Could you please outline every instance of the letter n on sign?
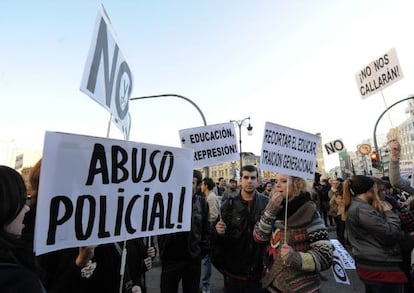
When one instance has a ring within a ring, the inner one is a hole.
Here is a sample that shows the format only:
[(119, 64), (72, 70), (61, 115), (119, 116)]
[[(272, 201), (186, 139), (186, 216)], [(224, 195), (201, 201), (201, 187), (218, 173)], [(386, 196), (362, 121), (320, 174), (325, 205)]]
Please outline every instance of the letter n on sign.
[(332, 154), (336, 152), (341, 151), (344, 149), (344, 145), (342, 141), (339, 139), (336, 140), (328, 143), (327, 143), (323, 146), (325, 146), (325, 149), (328, 155)]

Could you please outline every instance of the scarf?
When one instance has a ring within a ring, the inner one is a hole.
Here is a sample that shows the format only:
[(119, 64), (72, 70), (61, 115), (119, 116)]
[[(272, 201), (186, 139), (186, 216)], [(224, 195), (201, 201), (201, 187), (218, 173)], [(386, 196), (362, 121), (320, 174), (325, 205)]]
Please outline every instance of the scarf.
[[(311, 201), (310, 193), (306, 192), (301, 192), (298, 196), (294, 197), (291, 201), (288, 201), (287, 216), (288, 218), (292, 215), (302, 206), (306, 203), (306, 202)], [(280, 212), (278, 213), (277, 218), (279, 220), (284, 220), (286, 207), (286, 199), (284, 199), (281, 204), (282, 208)]]

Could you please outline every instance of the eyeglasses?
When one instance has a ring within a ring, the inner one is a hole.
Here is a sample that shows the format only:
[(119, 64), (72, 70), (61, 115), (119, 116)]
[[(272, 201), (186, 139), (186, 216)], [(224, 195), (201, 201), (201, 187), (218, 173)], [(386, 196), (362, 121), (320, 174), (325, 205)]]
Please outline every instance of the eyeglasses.
[(243, 176), (242, 178), (246, 180), (250, 179), (255, 180), (256, 180), (257, 177), (255, 176)]

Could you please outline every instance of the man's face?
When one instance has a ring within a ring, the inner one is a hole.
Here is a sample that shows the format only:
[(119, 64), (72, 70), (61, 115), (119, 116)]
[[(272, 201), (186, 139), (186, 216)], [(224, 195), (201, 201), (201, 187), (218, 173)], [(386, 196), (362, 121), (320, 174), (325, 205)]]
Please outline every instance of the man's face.
[(235, 189), (237, 186), (237, 182), (235, 181), (230, 181), (230, 188)]
[(197, 184), (197, 178), (193, 178), (192, 183), (192, 193), (193, 195), (196, 194), (197, 188), (198, 187)]
[(240, 179), (240, 186), (243, 191), (249, 193), (253, 193), (258, 185), (258, 179), (257, 172), (253, 171), (254, 172), (250, 172), (245, 170), (243, 171), (242, 172), (242, 176)]
[(265, 191), (271, 192), (272, 188), (272, 185), (269, 183), (267, 183), (265, 189), (267, 190)]
[(204, 193), (207, 189), (207, 185), (203, 182), (201, 184), (201, 191)]
[(220, 179), (219, 183), (220, 187), (226, 186), (225, 185), (225, 180), (224, 179)]

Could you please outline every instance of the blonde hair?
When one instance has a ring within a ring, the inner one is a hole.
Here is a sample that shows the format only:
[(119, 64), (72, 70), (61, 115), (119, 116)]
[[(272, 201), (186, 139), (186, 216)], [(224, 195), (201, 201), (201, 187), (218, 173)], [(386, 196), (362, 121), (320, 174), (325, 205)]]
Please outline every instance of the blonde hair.
[(29, 193), (31, 196), (31, 198), (32, 202), (36, 202), (38, 193), (40, 176), (41, 163), (42, 159), (40, 159), (32, 168), (30, 172), (29, 181), (30, 185), (28, 194)]
[(307, 180), (303, 178), (300, 177), (290, 176), (292, 180), (293, 190), (293, 195), (295, 195), (295, 196), (306, 192), (310, 193), (310, 186)]

